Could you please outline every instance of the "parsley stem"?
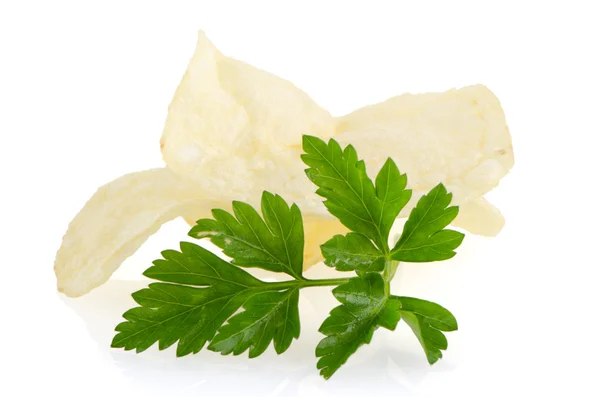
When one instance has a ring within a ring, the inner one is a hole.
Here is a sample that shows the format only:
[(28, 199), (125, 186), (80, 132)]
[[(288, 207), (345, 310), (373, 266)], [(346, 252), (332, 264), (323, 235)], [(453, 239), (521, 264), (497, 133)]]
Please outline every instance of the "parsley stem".
[(307, 284), (306, 285), (307, 287), (312, 286), (336, 286), (347, 282), (352, 278), (334, 278), (330, 279), (323, 279), (313, 280), (307, 279), (305, 280)]
[(385, 266), (383, 276), (385, 283), (385, 289), (386, 295), (388, 295), (389, 297), (390, 291), (390, 283), (394, 276), (396, 272), (397, 268), (399, 264), (399, 261), (389, 260), (387, 260)]
[(297, 287), (301, 288), (323, 286), (336, 286), (348, 282), (351, 278), (333, 278), (329, 279), (306, 279), (294, 280), (279, 282), (273, 282), (267, 283), (266, 289), (280, 290)]

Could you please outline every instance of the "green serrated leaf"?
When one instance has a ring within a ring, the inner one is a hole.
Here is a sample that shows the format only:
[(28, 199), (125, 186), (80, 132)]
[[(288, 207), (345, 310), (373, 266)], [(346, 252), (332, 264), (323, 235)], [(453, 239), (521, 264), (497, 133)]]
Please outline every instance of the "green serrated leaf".
[(255, 358), (264, 352), (273, 340), (276, 352), (280, 354), (286, 351), (294, 338), (298, 339), (300, 332), (300, 322), (298, 308), (299, 293), (297, 287), (286, 291), (279, 292), (275, 291), (269, 291), (253, 295), (244, 305), (244, 311), (230, 318), (227, 324), (220, 328), (219, 332), (208, 347), (209, 350), (219, 352), (224, 355), (232, 353), (238, 355), (249, 349), (249, 358)]
[(280, 241), (282, 246), (285, 250), (285, 263), (289, 265), (294, 274), (298, 275), (302, 274), (303, 264), (304, 236), (302, 217), (299, 209), (296, 205), (288, 206), (281, 196), (264, 191), (261, 203), (262, 212), (269, 228), (276, 238), (276, 241)]
[[(112, 346), (140, 352), (158, 342), (160, 350), (177, 343), (177, 356), (199, 352), (207, 343), (216, 340), (209, 346), (224, 353), (229, 347), (234, 351), (250, 349), (250, 355), (254, 357), (264, 352), (272, 339), (277, 353), (285, 351), (300, 332), (298, 309), (298, 289), (310, 281), (302, 278), (302, 268), (304, 240), (301, 213), (296, 205), (288, 206), (281, 197), (265, 192), (262, 198), (262, 211), (264, 219), (247, 203), (233, 202), (234, 216), (223, 210), (213, 210), (214, 219), (200, 219), (192, 230), (192, 235), (210, 238), (234, 259), (231, 264), (198, 245), (186, 242), (181, 243), (180, 251), (168, 250), (162, 252), (163, 258), (153, 262), (153, 266), (144, 272), (145, 276), (163, 282), (151, 284), (148, 288), (135, 292), (132, 296), (139, 305), (123, 314), (126, 321), (118, 325)], [(293, 281), (264, 283), (236, 265), (261, 267), (268, 270), (285, 272), (295, 277)], [(265, 315), (245, 333), (232, 335), (236, 323), (247, 321), (258, 313)], [(236, 314), (243, 307), (243, 312)]]
[(180, 251), (168, 250), (161, 252), (164, 259), (153, 260), (153, 266), (147, 269), (143, 274), (152, 279), (166, 282), (202, 286), (208, 286), (222, 283), (245, 287), (260, 286), (264, 284), (243, 270), (227, 262), (205, 249), (195, 244), (187, 242), (180, 242)]
[(433, 364), (443, 357), (441, 350), (447, 350), (447, 340), (443, 333), (433, 327), (422, 317), (416, 315), (413, 313), (407, 312), (402, 314), (403, 320), (408, 324), (419, 341), (425, 352), (427, 359), (430, 364)]
[(428, 320), (429, 323), (436, 328), (442, 331), (456, 331), (458, 327), (456, 318), (452, 314), (452, 313), (440, 305), (436, 303), (416, 298), (409, 297), (393, 296), (393, 300), (399, 301), (403, 312), (412, 312)]
[(200, 238), (210, 238), (213, 243), (222, 249), (227, 256), (231, 257), (233, 264), (244, 267), (256, 267), (275, 272), (281, 272), (286, 273), (297, 279), (301, 279), (303, 260), (304, 238), (302, 219), (300, 210), (295, 204), (289, 207), (281, 197), (264, 191), (261, 202), (264, 219), (249, 204), (233, 201), (233, 211), (235, 216), (223, 210), (213, 210), (214, 220), (201, 219), (189, 232), (190, 236)]
[[(163, 252), (163, 259), (155, 261), (153, 266), (144, 273), (148, 277), (170, 283), (154, 283), (132, 295), (134, 299), (140, 306), (127, 311), (124, 315), (125, 321), (116, 327), (117, 335), (113, 338), (112, 347), (141, 352), (158, 342), (160, 349), (165, 349), (179, 341), (177, 348), (177, 355), (182, 356), (200, 351), (208, 341), (212, 340), (217, 332), (231, 316), (237, 317), (245, 313), (233, 316), (242, 306), (254, 308), (252, 302), (262, 302), (261, 298), (282, 294), (272, 289), (273, 284), (265, 283), (255, 278), (243, 270), (225, 261), (203, 248), (191, 243), (183, 242), (181, 246), (181, 252), (171, 250)], [(281, 353), (288, 348), (293, 338), (297, 338), (299, 334), (298, 301), (297, 288), (294, 294), (288, 292), (286, 302), (277, 313), (277, 317), (267, 318), (261, 325), (269, 329), (275, 329), (275, 333), (269, 340), (273, 339), (276, 350)], [(264, 352), (261, 345), (250, 351), (254, 356)]]
[(381, 227), (382, 204), (376, 193), (375, 186), (367, 174), (363, 163), (359, 163), (355, 149), (349, 144), (343, 151), (335, 140), (331, 139), (328, 144), (318, 138), (304, 135), (303, 140), (303, 148), (305, 152), (301, 157), (304, 163), (311, 168), (305, 170), (309, 179), (318, 186), (317, 194), (327, 199), (324, 203), (328, 210), (342, 222), (349, 229), (365, 235), (374, 241), (381, 251), (387, 249), (387, 236)]
[(392, 331), (396, 329), (397, 325), (401, 318), (401, 314), (400, 309), (402, 305), (401, 305), (400, 301), (393, 299), (388, 299), (380, 314), (378, 321), (378, 325), (379, 325)]
[(224, 290), (219, 290), (215, 288), (200, 288), (160, 283), (155, 283), (144, 289), (134, 293), (134, 298), (141, 306), (128, 310), (123, 316), (127, 321), (119, 324), (115, 329), (118, 333), (113, 340), (111, 346), (128, 350), (135, 349), (138, 353), (145, 350), (158, 341), (161, 351), (179, 340), (178, 355), (183, 355), (199, 351), (208, 340), (212, 339), (217, 330), (242, 304), (246, 298), (247, 289), (240, 289), (228, 288)]
[(210, 238), (219, 234), (223, 234), (227, 233), (227, 228), (223, 228), (219, 222), (213, 219), (200, 219), (196, 221), (196, 225), (192, 228), (188, 234), (192, 237), (199, 239), (206, 238)]
[(381, 169), (376, 178), (376, 192), (377, 196), (381, 202), (381, 214), (379, 217), (379, 226), (384, 236), (389, 236), (390, 231), (395, 220), (401, 211), (409, 201), (412, 195), (412, 191), (406, 189), (407, 182), (407, 178), (406, 174), (401, 174), (393, 160), (389, 157)]
[(393, 296), (390, 300), (397, 300), (400, 304), (401, 308), (399, 309), (402, 318), (410, 327), (423, 348), (429, 363), (433, 364), (443, 357), (442, 350), (446, 350), (448, 345), (446, 337), (441, 331), (454, 331), (458, 329), (457, 323), (455, 317), (446, 309), (435, 303), (415, 298)]
[(345, 235), (336, 235), (321, 246), (321, 251), (325, 259), (325, 264), (331, 267), (335, 267), (339, 271), (376, 272), (383, 271), (385, 264), (385, 259), (380, 252), (367, 237), (359, 233), (352, 232)]
[[(348, 282), (337, 287), (333, 290), (333, 294), (342, 305), (338, 306), (331, 311), (329, 316), (318, 330), (326, 336), (318, 345), (316, 349), (316, 355), (320, 358), (316, 367), (321, 370), (321, 375), (328, 379), (336, 372), (361, 345), (369, 343), (375, 330), (380, 325), (390, 329), (394, 329), (400, 317), (387, 306), (388, 300), (385, 291), (385, 283), (380, 273), (369, 273), (362, 277), (352, 278)], [(391, 303), (392, 308), (398, 304)]]
[[(203, 248), (189, 242), (181, 242), (181, 252), (169, 250), (162, 253), (164, 259), (157, 260), (144, 274), (149, 277), (157, 280), (181, 284), (156, 283), (150, 284), (148, 288), (136, 292), (131, 295), (140, 306), (127, 311), (123, 316), (127, 321), (116, 326), (117, 335), (113, 338), (112, 347), (121, 347), (127, 350), (135, 349), (139, 352), (144, 351), (158, 341), (160, 349), (165, 349), (179, 340), (177, 351), (178, 356), (199, 352), (207, 341), (211, 340), (221, 325), (238, 310), (247, 298), (257, 291), (261, 291), (267, 284), (223, 260)], [(206, 286), (206, 288), (193, 287), (188, 285)]]
[(404, 226), (403, 233), (391, 252), (391, 259), (407, 262), (428, 262), (445, 260), (451, 258), (456, 254), (454, 250), (462, 243), (464, 235), (458, 231), (443, 229), (455, 219), (458, 213), (458, 207), (449, 205), (452, 198), (443, 185), (439, 184), (419, 200), (416, 206), (411, 212), (407, 221)]

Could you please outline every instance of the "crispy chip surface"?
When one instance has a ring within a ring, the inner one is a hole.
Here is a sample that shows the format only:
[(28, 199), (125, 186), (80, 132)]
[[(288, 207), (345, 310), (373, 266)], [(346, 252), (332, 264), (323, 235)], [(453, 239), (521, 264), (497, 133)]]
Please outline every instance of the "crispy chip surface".
[[(389, 156), (393, 159), (401, 171), (408, 174), (408, 186), (414, 190), (413, 204), (422, 195), (441, 182), (453, 193), (455, 204), (461, 204), (477, 198), (494, 188), (502, 177), (506, 175), (514, 163), (511, 139), (502, 109), (496, 96), (483, 85), (475, 85), (441, 93), (411, 94), (400, 95), (378, 104), (367, 106), (338, 119), (338, 123), (335, 138), (342, 144), (352, 144), (365, 160), (369, 174), (374, 176)], [(407, 206), (402, 215), (406, 215), (411, 206)]]
[[(443, 182), (454, 195), (454, 203), (459, 205), (475, 200), (494, 187), (513, 165), (512, 143), (500, 102), (486, 86), (476, 85), (441, 93), (409, 94), (400, 95), (378, 104), (366, 106), (342, 117), (333, 118), (294, 85), (278, 77), (221, 54), (201, 31), (195, 52), (171, 103), (161, 142), (163, 157), (168, 167), (198, 185), (207, 197), (217, 202), (227, 203), (234, 199), (248, 202), (257, 207), (263, 190), (280, 193), (286, 200), (296, 202), (307, 216), (331, 218), (314, 192), (314, 186), (304, 177), (303, 164), (299, 161), (301, 136), (305, 133), (325, 138), (335, 137), (341, 144), (353, 144), (365, 162), (372, 178), (388, 157), (392, 157), (402, 172), (408, 173), (409, 187), (414, 190), (413, 199), (400, 215), (406, 216), (420, 197), (439, 182)], [(471, 222), (464, 216), (462, 225), (469, 230), (481, 230), (481, 224), (469, 229)], [(478, 213), (495, 217), (492, 206), (487, 211), (477, 208)]]
[(200, 194), (192, 185), (184, 181), (167, 168), (162, 168), (127, 174), (99, 188), (72, 221), (69, 226), (55, 260), (55, 270), (59, 290), (69, 296), (79, 296), (104, 283), (123, 261), (137, 250), (149, 236), (156, 232), (162, 224), (190, 211), (191, 207), (197, 208), (205, 206)]
[[(201, 31), (198, 38), (196, 50), (171, 102), (161, 141), (163, 159), (170, 169), (194, 182), (215, 200), (229, 202), (233, 199), (245, 201), (258, 206), (262, 190), (281, 193), (287, 200), (309, 192), (310, 183), (303, 175), (303, 164), (299, 161), (301, 136), (307, 133), (325, 138), (334, 135), (335, 122), (328, 112), (315, 103), (308, 95), (286, 80), (221, 54)], [(285, 192), (293, 193), (286, 197)]]

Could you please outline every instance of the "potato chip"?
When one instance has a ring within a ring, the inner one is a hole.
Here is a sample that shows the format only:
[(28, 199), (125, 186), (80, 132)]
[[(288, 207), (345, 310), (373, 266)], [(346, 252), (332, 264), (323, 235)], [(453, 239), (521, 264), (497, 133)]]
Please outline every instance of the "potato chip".
[(458, 227), (469, 231), (474, 234), (491, 237), (496, 236), (504, 226), (505, 222), (504, 218), (498, 209), (493, 206), (484, 197), (482, 197), (469, 201), (461, 205), (459, 209), (459, 214), (452, 224)]
[(163, 159), (172, 170), (198, 184), (204, 192), (208, 192), (215, 200), (228, 202), (235, 198), (258, 206), (261, 192), (266, 190), (282, 194), (291, 191), (295, 197), (310, 192), (310, 183), (303, 175), (303, 166), (299, 158), (302, 133), (325, 137), (333, 136), (335, 128), (335, 122), (328, 112), (313, 102), (309, 96), (288, 81), (221, 54), (206, 37), (204, 33), (200, 32), (195, 53), (171, 102), (161, 141)]
[(208, 208), (200, 193), (190, 184), (183, 181), (167, 168), (162, 168), (127, 174), (101, 187), (71, 222), (56, 257), (55, 270), (59, 290), (69, 296), (79, 296), (104, 283), (123, 261), (137, 250), (149, 236), (156, 232), (162, 224), (190, 211), (193, 206), (197, 214), (199, 208), (207, 208), (205, 216), (209, 215)]
[[(441, 181), (454, 194), (454, 204), (461, 205), (476, 200), (494, 187), (513, 165), (512, 143), (499, 101), (489, 89), (480, 84), (442, 93), (404, 94), (374, 105), (364, 107), (342, 117), (332, 118), (303, 92), (287, 81), (221, 54), (201, 31), (195, 53), (171, 103), (161, 142), (163, 157), (169, 168), (199, 185), (205, 196), (221, 203), (236, 199), (258, 206), (261, 192), (267, 190), (281, 194), (286, 200), (296, 202), (307, 217), (331, 219), (303, 172), (304, 166), (298, 159), (302, 134), (310, 134), (325, 138), (334, 137), (342, 144), (353, 144), (366, 162), (369, 174), (373, 177), (389, 155), (394, 159), (402, 172), (407, 172), (410, 189), (414, 189), (413, 198), (401, 214), (406, 217), (419, 197)], [(481, 221), (471, 227), (470, 207), (481, 216), (489, 216), (494, 226), (487, 229), (487, 235), (498, 226), (495, 209), (488, 204), (485, 211), (479, 205), (464, 206), (461, 225), (469, 231), (482, 230)]]
[(375, 175), (389, 156), (393, 159), (401, 171), (408, 175), (408, 188), (413, 189), (413, 198), (399, 216), (407, 216), (420, 197), (441, 182), (453, 193), (453, 203), (460, 206), (460, 215), (453, 223), (475, 234), (496, 235), (504, 223), (501, 213), (480, 196), (494, 188), (513, 166), (514, 160), (511, 139), (500, 103), (493, 93), (483, 85), (476, 85), (442, 93), (404, 94), (378, 104), (367, 106), (338, 119), (336, 138), (340, 144), (352, 144), (364, 160), (370, 175)]

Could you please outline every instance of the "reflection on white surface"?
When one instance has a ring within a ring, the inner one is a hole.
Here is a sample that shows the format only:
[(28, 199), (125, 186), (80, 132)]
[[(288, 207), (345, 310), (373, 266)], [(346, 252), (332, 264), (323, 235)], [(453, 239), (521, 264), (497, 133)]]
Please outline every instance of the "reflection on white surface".
[[(208, 391), (220, 396), (240, 394), (261, 396), (346, 396), (384, 391), (399, 396), (417, 396), (420, 389), (419, 385), (429, 377), (451, 372), (457, 367), (459, 345), (450, 335), (450, 348), (453, 354), (445, 353), (445, 358), (433, 366), (429, 366), (415, 338), (402, 322), (394, 333), (380, 328), (376, 333), (370, 345), (364, 346), (327, 382), (318, 375), (314, 350), (322, 336), (317, 329), (328, 313), (337, 303), (330, 293), (330, 288), (303, 289), (300, 300), (302, 334), (283, 355), (277, 356), (271, 348), (260, 357), (249, 360), (246, 354), (239, 356), (224, 356), (205, 350), (196, 355), (176, 359), (174, 346), (162, 352), (154, 346), (142, 354), (109, 348), (115, 327), (121, 320), (121, 314), (135, 305), (131, 293), (145, 286), (150, 281), (112, 280), (86, 296), (76, 299), (62, 298), (86, 323), (91, 336), (108, 359), (113, 361), (135, 388), (150, 396), (174, 393), (178, 396), (197, 396)], [(438, 301), (456, 313), (461, 299), (457, 291), (467, 260), (449, 263), (421, 265), (408, 264), (401, 267), (393, 291)], [(308, 277), (316, 278), (331, 272), (317, 268), (308, 272)]]

